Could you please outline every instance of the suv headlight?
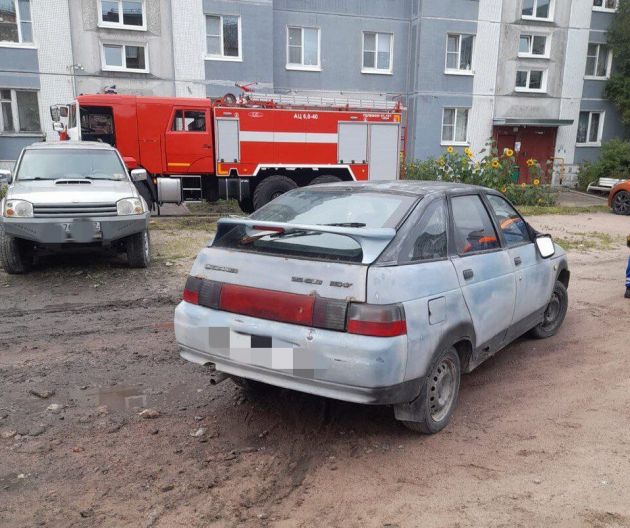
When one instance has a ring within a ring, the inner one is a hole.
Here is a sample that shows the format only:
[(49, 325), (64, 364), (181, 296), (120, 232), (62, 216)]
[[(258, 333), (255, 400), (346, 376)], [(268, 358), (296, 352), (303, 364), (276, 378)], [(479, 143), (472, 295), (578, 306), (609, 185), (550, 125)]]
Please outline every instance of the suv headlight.
[(24, 200), (10, 199), (6, 199), (4, 205), (3, 216), (11, 218), (26, 218), (33, 217), (33, 205), (29, 202)]
[(136, 198), (126, 198), (118, 201), (117, 204), (117, 214), (121, 216), (136, 215), (144, 213), (144, 208), (140, 199)]

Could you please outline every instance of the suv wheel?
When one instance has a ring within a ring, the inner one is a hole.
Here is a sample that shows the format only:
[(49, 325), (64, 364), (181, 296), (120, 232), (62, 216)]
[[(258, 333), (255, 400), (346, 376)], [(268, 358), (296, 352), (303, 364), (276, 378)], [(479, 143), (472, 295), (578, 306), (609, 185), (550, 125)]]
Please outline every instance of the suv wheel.
[(416, 412), (413, 421), (404, 420), (403, 424), (408, 428), (416, 432), (427, 434), (434, 434), (443, 429), (449, 422), (456, 407), (460, 384), (461, 372), (461, 364), (457, 351), (451, 347), (436, 356), (431, 365), (420, 394), (415, 402)]
[(129, 236), (126, 241), (126, 250), (129, 266), (133, 268), (146, 268), (150, 263), (151, 257), (150, 238), (148, 230)]
[(281, 195), (293, 189), (297, 188), (297, 184), (291, 179), (285, 176), (277, 175), (273, 175), (262, 180), (256, 187), (253, 196), (253, 204), (255, 209), (259, 208)]
[(554, 287), (550, 301), (545, 310), (544, 315), (544, 320), (529, 332), (532, 337), (541, 339), (553, 336), (558, 330), (562, 324), (566, 315), (568, 304), (568, 294), (567, 289), (561, 281), (556, 281)]
[(624, 191), (620, 191), (615, 194), (612, 203), (612, 209), (615, 214), (624, 215), (630, 215), (630, 192)]
[(15, 238), (5, 233), (4, 229), (0, 226), (0, 262), (6, 273), (11, 274), (24, 274), (31, 270), (33, 262), (33, 248), (31, 243), (20, 239)]

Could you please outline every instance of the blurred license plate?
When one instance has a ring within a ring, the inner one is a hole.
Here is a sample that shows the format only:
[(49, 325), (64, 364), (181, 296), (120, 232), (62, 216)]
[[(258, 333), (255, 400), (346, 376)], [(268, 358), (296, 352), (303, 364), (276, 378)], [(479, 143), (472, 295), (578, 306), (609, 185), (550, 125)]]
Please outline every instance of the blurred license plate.
[(62, 223), (61, 226), (67, 237), (80, 242), (85, 242), (102, 238), (101, 224), (100, 222), (88, 221), (74, 221), (72, 222)]

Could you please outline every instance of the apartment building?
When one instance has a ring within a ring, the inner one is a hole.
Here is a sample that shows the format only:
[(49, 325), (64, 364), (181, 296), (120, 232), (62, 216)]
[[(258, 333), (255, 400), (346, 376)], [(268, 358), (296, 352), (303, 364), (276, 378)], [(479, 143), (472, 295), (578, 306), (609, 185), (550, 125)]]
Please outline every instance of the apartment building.
[(492, 137), (500, 148), (514, 149), (526, 181), (525, 163), (530, 157), (549, 162), (554, 183), (570, 183), (580, 162), (597, 158), (602, 141), (626, 133), (610, 103), (603, 98), (603, 88), (615, 61), (606, 44), (606, 31), (618, 6), (615, 0), (251, 0), (0, 0), (0, 92), (3, 112), (0, 139), (0, 159), (9, 164), (25, 143), (53, 137), (47, 108), (51, 104), (73, 99), (74, 94), (100, 92), (114, 85), (119, 93), (211, 97), (240, 92), (234, 83), (247, 84), (257, 92), (352, 97), (368, 101), (401, 100), (408, 109), (406, 140), (408, 156), (421, 159), (439, 155), (446, 146), (470, 147), (478, 153)]

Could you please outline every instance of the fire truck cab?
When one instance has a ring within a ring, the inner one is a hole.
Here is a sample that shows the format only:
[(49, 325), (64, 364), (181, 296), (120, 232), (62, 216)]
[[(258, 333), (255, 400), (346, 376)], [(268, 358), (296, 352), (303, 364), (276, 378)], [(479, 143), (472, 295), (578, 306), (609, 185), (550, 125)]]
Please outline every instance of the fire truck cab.
[(260, 100), (249, 98), (230, 105), (208, 99), (153, 97), (111, 94), (80, 95), (71, 105), (54, 105), (51, 110), (55, 128), (63, 139), (101, 141), (117, 148), (130, 169), (142, 167), (151, 175), (143, 194), (149, 203), (156, 204), (194, 200), (237, 199), (244, 212), (250, 212), (292, 188), (317, 183), (373, 179), (389, 180), (398, 178), (400, 156), (404, 143), (402, 136), (402, 109), (398, 103), (382, 102), (372, 106), (360, 101), (312, 101), (273, 95)]

